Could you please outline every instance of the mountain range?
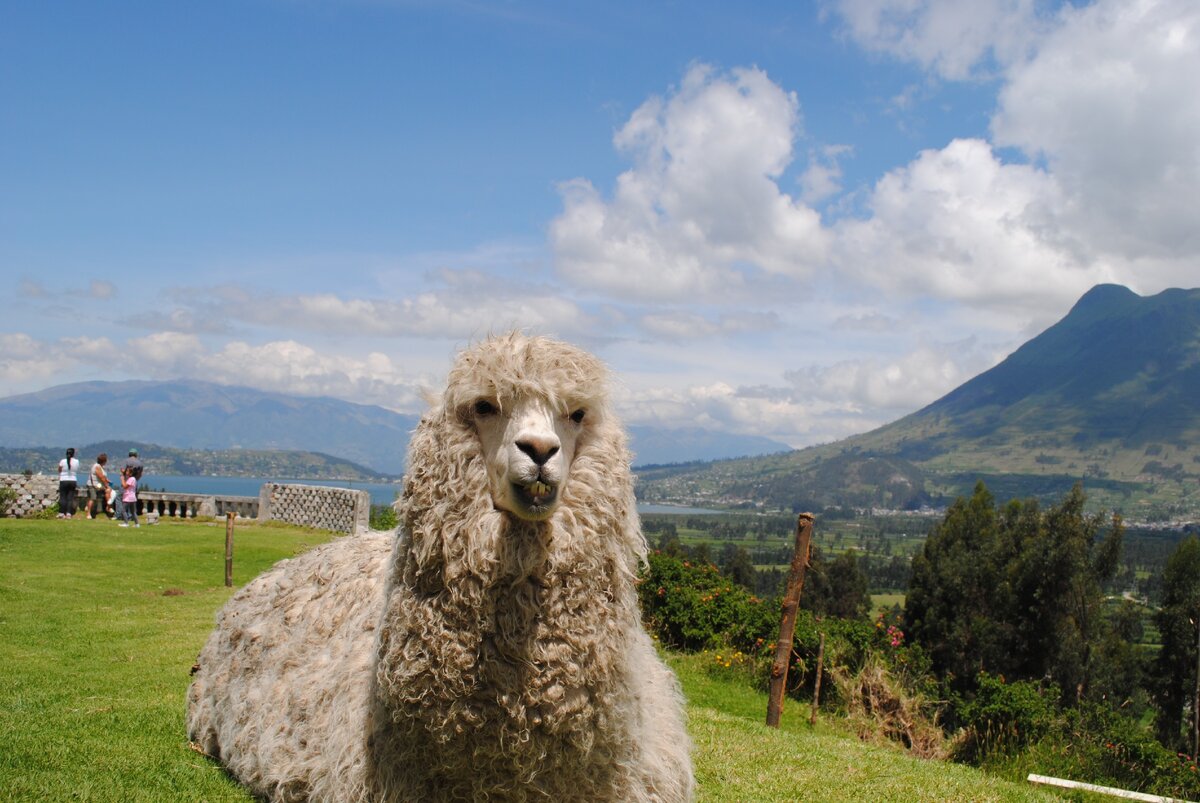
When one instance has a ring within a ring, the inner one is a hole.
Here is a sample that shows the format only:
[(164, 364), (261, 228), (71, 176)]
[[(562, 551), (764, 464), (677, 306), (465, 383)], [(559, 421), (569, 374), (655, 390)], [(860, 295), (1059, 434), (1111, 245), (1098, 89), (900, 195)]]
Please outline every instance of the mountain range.
[(983, 479), (998, 498), (1025, 497), (1056, 498), (1079, 480), (1094, 504), (1152, 520), (1200, 512), (1200, 289), (1171, 289), (1146, 298), (1117, 285), (1099, 285), (1084, 295), (1063, 319), (1020, 347), (1010, 357), (920, 410), (886, 426), (835, 443), (774, 456), (644, 471), (639, 489), (646, 500), (719, 503), (793, 510), (838, 506), (907, 508), (943, 504)]
[[(378, 406), (357, 404), (336, 399), (299, 397), (195, 380), (168, 381), (86, 382), (56, 386), (41, 391), (0, 399), (0, 446), (11, 450), (48, 449), (58, 460), (62, 448), (106, 441), (150, 444), (177, 450), (246, 450), (276, 453), (273, 457), (257, 455), (248, 461), (250, 466), (283, 459), (277, 453), (287, 451), (314, 453), (360, 464), (352, 470), (394, 475), (402, 473), (409, 436), (419, 417), (397, 413)], [(662, 464), (788, 451), (788, 445), (762, 437), (732, 435), (695, 428), (671, 429), (638, 426), (630, 428), (631, 444), (639, 464)], [(193, 454), (169, 458), (181, 467), (212, 463)], [(229, 454), (227, 462), (230, 466), (247, 463), (247, 458)], [(36, 460), (31, 456), (9, 455), (15, 460)], [(302, 461), (315, 466), (311, 455)]]

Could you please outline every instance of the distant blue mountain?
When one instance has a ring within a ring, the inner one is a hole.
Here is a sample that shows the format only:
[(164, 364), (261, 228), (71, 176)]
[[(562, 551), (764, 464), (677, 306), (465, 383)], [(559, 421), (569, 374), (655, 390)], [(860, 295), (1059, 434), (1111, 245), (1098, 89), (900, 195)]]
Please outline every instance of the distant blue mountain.
[[(0, 399), (0, 447), (54, 447), (120, 440), (186, 449), (296, 450), (322, 453), (354, 462), (388, 474), (402, 474), (409, 437), (419, 417), (396, 413), (378, 406), (356, 404), (335, 399), (299, 397), (195, 380), (163, 381), (91, 382), (56, 386), (37, 392)], [(786, 444), (752, 436), (739, 436), (694, 429), (671, 430), (636, 426), (630, 431), (637, 464), (667, 464), (772, 453), (789, 449)]]
[(66, 445), (125, 439), (189, 449), (224, 449), (299, 450), (320, 452), (356, 462), (393, 475), (402, 472), (409, 434), (419, 420), (414, 416), (402, 415), (377, 406), (355, 404), (331, 398), (304, 398), (195, 380), (161, 381), (90, 382), (55, 386), (43, 391), (0, 399), (0, 445), (14, 447)]

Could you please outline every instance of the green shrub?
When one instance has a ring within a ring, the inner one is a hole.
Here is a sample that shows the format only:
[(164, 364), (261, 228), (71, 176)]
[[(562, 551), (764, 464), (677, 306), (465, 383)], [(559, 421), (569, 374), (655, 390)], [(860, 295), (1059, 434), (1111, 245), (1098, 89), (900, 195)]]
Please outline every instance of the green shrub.
[(378, 505), (372, 504), (370, 508), (369, 517), (369, 525), (372, 530), (390, 530), (396, 528), (398, 521), (396, 511), (392, 505)]
[(1056, 685), (1043, 686), (1027, 681), (1006, 682), (1003, 677), (980, 671), (976, 678), (977, 689), (972, 699), (959, 705), (956, 712), (958, 721), (964, 728), (954, 756), (959, 760), (977, 763), (990, 756), (1010, 754), (1036, 741), (1051, 730), (1056, 720), (1056, 702), (1061, 695)]
[(41, 520), (53, 519), (57, 516), (59, 509), (57, 502), (40, 510), (29, 514), (22, 518), (28, 519)]
[(1007, 764), (1014, 773), (1034, 772), (1168, 797), (1195, 800), (1200, 798), (1200, 772), (1194, 760), (1166, 749), (1140, 724), (1102, 705), (1087, 703), (1065, 711), (1052, 730)]
[(16, 500), (17, 494), (12, 488), (6, 487), (0, 488), (0, 516), (7, 515), (10, 505)]
[(656, 551), (651, 554), (638, 592), (646, 625), (665, 645), (688, 651), (723, 648), (739, 649), (745, 652), (757, 652), (778, 634), (779, 606), (768, 604), (720, 574), (713, 564), (691, 562)]
[[(781, 617), (780, 598), (761, 599), (720, 574), (715, 566), (656, 551), (651, 554), (638, 591), (647, 629), (667, 647), (692, 652), (704, 650), (714, 652), (713, 670), (730, 669), (753, 679), (754, 685), (765, 689), (774, 658)], [(897, 675), (896, 681), (909, 688), (922, 691), (933, 686), (927, 675), (928, 662), (920, 651), (903, 645), (903, 633), (882, 619), (874, 623), (857, 619), (818, 618), (810, 611), (800, 610), (796, 619), (788, 677), (788, 693), (799, 699), (812, 699), (822, 632), (825, 636), (824, 670), (829, 673), (857, 674), (874, 654)], [(822, 707), (844, 708), (837, 684), (828, 683), (822, 689)]]

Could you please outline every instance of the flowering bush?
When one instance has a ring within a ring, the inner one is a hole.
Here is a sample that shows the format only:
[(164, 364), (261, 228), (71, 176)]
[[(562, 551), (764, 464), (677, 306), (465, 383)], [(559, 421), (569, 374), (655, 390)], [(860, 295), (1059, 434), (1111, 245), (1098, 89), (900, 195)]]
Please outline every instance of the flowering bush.
[[(724, 669), (755, 677), (755, 684), (765, 688), (774, 657), (782, 610), (779, 597), (765, 600), (730, 582), (711, 565), (653, 552), (638, 589), (647, 629), (664, 645), (684, 651), (708, 650), (714, 652), (713, 669)], [(888, 664), (905, 670), (905, 678), (919, 675), (928, 666), (919, 652), (904, 646), (904, 637), (897, 623), (880, 620), (873, 626), (869, 621), (831, 618), (819, 619), (807, 610), (798, 611), (789, 668), (788, 689), (791, 694), (806, 699), (811, 698), (821, 634), (825, 632), (825, 667), (828, 672), (835, 666), (854, 673), (860, 670), (872, 652), (885, 652)], [(822, 705), (838, 705), (837, 690), (830, 684), (824, 688)]]

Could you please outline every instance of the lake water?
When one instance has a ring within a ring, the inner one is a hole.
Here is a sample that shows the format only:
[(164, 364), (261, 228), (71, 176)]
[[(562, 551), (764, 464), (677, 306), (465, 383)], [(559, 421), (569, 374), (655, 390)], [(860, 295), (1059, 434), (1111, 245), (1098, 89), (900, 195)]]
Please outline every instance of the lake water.
[[(372, 504), (381, 505), (392, 504), (401, 489), (401, 484), (359, 482), (342, 480), (331, 481), (310, 479), (198, 476), (161, 475), (147, 473), (146, 478), (147, 487), (175, 493), (206, 494), (228, 496), (258, 496), (261, 486), (266, 482), (327, 486), (369, 491)], [(700, 515), (718, 514), (723, 512), (709, 509), (646, 504), (638, 504), (639, 513), (654, 513)]]

